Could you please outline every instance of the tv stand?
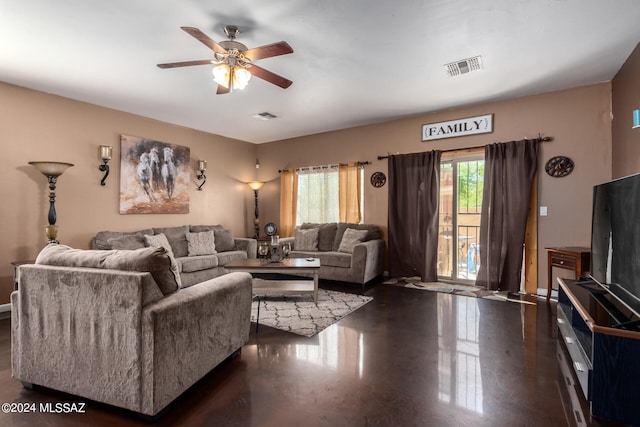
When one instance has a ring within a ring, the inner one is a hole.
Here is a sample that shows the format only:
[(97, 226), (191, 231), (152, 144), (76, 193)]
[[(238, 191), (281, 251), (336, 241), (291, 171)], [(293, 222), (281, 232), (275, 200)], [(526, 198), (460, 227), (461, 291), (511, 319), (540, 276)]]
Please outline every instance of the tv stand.
[(557, 312), (557, 319), (560, 339), (564, 342), (570, 356), (575, 374), (585, 397), (591, 403), (591, 413), (595, 416), (625, 424), (640, 425), (640, 405), (637, 397), (640, 392), (640, 319), (619, 303), (614, 296), (595, 284), (558, 278), (559, 285)]

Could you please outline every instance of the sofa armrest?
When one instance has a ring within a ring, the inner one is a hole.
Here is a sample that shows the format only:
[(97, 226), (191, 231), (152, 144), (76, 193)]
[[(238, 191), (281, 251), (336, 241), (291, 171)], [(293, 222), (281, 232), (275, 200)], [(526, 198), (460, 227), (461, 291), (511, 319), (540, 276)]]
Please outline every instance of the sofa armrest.
[(147, 273), (72, 267), (61, 267), (42, 265), (26, 265), (20, 267), (19, 289), (12, 294), (12, 375), (23, 381), (136, 411), (140, 411), (140, 379), (142, 374), (140, 329), (143, 307), (153, 305), (163, 297), (151, 275)]
[(180, 290), (145, 308), (143, 312), (142, 346), (145, 357), (142, 390), (142, 413), (155, 414), (247, 342), (249, 337), (252, 296), (252, 280), (249, 273), (232, 272)]
[(256, 258), (257, 250), (257, 240), (252, 238), (234, 238), (235, 246), (237, 250), (244, 251), (247, 253), (247, 258), (251, 259), (252, 258)]
[(354, 246), (351, 264), (353, 270), (362, 274), (361, 283), (365, 283), (374, 278), (380, 275), (384, 272), (384, 260), (385, 244), (383, 239), (375, 239), (366, 242), (360, 243)]

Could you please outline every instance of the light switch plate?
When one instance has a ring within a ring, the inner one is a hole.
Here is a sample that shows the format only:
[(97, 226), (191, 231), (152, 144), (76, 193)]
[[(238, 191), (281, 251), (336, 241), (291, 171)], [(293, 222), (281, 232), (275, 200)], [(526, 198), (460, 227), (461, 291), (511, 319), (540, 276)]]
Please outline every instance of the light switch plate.
[(547, 206), (540, 206), (540, 216), (546, 216), (548, 215), (548, 211)]

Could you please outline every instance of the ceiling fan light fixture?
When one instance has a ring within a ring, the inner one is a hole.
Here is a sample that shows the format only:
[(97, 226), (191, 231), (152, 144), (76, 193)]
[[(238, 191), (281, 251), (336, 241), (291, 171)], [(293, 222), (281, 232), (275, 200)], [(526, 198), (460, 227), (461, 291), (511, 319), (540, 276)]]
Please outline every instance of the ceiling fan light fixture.
[[(230, 81), (231, 81), (234, 90), (238, 89), (239, 90), (244, 89), (248, 84), (252, 74), (243, 67), (230, 67), (226, 64), (219, 64), (213, 68), (214, 81), (218, 84), (223, 86), (228, 89)], [(232, 74), (231, 78), (230, 80), (230, 74)]]
[(234, 89), (244, 89), (248, 83), (251, 78), (251, 73), (245, 68), (239, 67), (234, 69), (234, 76), (233, 83)]

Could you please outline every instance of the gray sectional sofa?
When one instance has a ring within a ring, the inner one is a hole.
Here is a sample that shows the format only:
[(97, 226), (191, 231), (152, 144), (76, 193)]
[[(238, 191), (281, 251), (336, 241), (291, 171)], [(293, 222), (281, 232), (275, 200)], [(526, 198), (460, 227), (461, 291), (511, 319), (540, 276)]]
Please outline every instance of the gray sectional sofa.
[[(224, 265), (236, 259), (256, 258), (257, 243), (255, 239), (234, 237), (232, 232), (221, 225), (184, 225), (175, 227), (151, 228), (128, 232), (101, 231), (96, 234), (91, 243), (92, 248), (105, 250), (118, 249), (138, 249), (150, 246), (149, 241), (149, 236), (155, 236), (164, 235), (170, 247), (166, 248), (175, 259), (182, 287), (187, 287), (221, 275), (225, 274)], [(201, 246), (195, 251), (193, 241), (204, 232), (214, 232), (214, 246), (209, 245), (209, 252)]]
[(288, 243), (293, 245), (292, 257), (310, 257), (319, 258), (321, 266), (319, 276), (322, 279), (364, 284), (383, 274), (384, 266), (385, 246), (380, 227), (372, 224), (334, 223), (304, 223), (296, 229), (294, 237), (279, 239), (282, 245)]
[(224, 360), (237, 353), (249, 338), (252, 291), (252, 279), (248, 273), (230, 273), (179, 289), (176, 273), (166, 249), (159, 247), (148, 247), (132, 250), (81, 250), (51, 243), (41, 251), (35, 264), (21, 266), (18, 290), (11, 294), (12, 312), (12, 375), (27, 385), (39, 385), (151, 416), (155, 416), (176, 398)]

